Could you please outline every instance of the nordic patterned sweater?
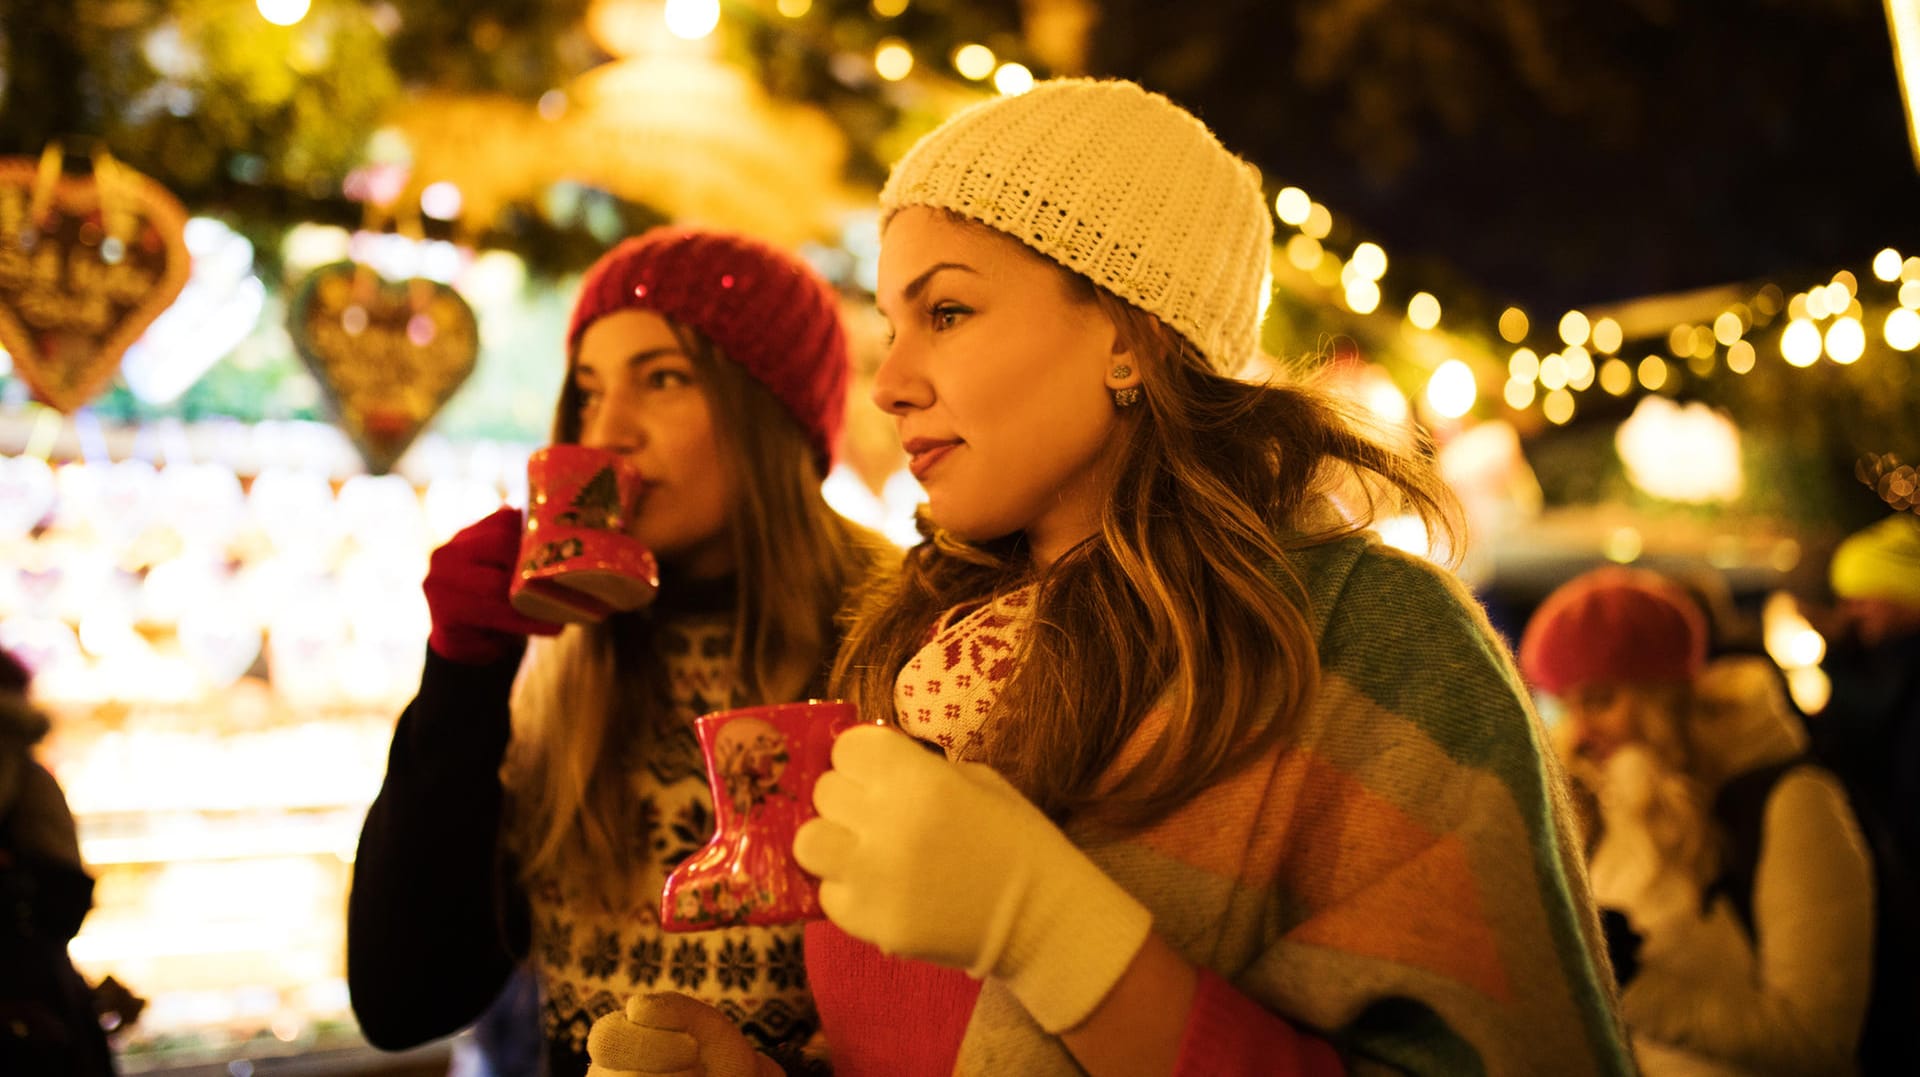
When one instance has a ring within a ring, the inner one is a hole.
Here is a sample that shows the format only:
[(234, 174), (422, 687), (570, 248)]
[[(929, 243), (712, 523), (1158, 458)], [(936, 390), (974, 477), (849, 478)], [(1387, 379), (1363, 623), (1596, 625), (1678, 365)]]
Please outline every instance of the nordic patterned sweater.
[[(1156, 931), (1204, 972), (1182, 1045), (1180, 1074), (1300, 1072), (1263, 1052), (1298, 1038), (1287, 1026), (1330, 1040), (1353, 1073), (1620, 1075), (1633, 1070), (1561, 786), (1507, 650), (1460, 584), (1425, 563), (1356, 537), (1296, 553), (1293, 568), (1307, 585), (1322, 671), (1321, 693), (1294, 737), (1132, 840), (1098, 841), (1067, 827), (1084, 852), (1153, 911)], [(1005, 986), (990, 980), (969, 991), (953, 971), (888, 958), (823, 923), (808, 930), (809, 971), (837, 1074), (1078, 1074), (1061, 1041), (1041, 1031)], [(964, 757), (971, 738), (993, 736), (984, 720), (1010, 668), (1027, 598), (1019, 592), (944, 625), (901, 673), (895, 692), (901, 728)], [(918, 1045), (911, 1067), (893, 1066), (873, 1041), (909, 1027)], [(1140, 756), (1159, 721), (1149, 714), (1116, 765)]]
[[(363, 827), (349, 907), (349, 982), (354, 1010), (369, 1041), (386, 1048), (405, 1047), (454, 1032), (474, 1021), (499, 992), (518, 958), (528, 963), (537, 980), (550, 1077), (585, 1073), (587, 1031), (596, 1018), (622, 1007), (633, 992), (679, 990), (717, 1007), (763, 1047), (797, 1046), (817, 1027), (806, 983), (800, 928), (743, 927), (679, 934), (660, 932), (657, 900), (667, 872), (711, 837), (714, 819), (704, 765), (690, 725), (697, 715), (746, 703), (731, 654), (731, 589), (709, 593), (679, 594), (662, 620), (661, 649), (678, 727), (626, 771), (648, 824), (629, 851), (641, 864), (631, 900), (613, 910), (566, 877), (542, 877), (524, 886), (499, 846), (504, 798), (498, 773), (509, 735), (509, 700), (518, 660), (482, 667), (458, 665), (430, 653), (419, 694), (399, 721), (384, 783)], [(546, 671), (537, 652), (528, 658), (525, 679), (536, 680)]]

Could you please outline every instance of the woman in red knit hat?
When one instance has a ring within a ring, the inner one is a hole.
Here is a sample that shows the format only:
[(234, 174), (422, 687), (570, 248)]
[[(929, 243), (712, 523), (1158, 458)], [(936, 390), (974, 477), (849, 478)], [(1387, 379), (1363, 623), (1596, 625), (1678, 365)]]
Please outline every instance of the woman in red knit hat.
[(1529, 681), (1561, 702), (1566, 714), (1555, 732), (1570, 772), (1593, 802), (1590, 884), (1601, 906), (1619, 912), (1638, 936), (1637, 969), (1622, 966), (1622, 1008), (1643, 1073), (1651, 1074), (1835, 1074), (1852, 1072), (1869, 989), (1874, 913), (1871, 865), (1844, 791), (1830, 773), (1806, 761), (1807, 735), (1788, 705), (1777, 673), (1763, 657), (1708, 658), (1708, 623), (1686, 590), (1654, 572), (1608, 566), (1572, 579), (1544, 599), (1523, 634), (1518, 658)]
[(647, 609), (564, 631), (515, 613), (507, 598), (522, 522), (507, 508), (461, 532), (435, 553), (424, 585), (434, 621), (420, 692), (399, 720), (385, 781), (362, 830), (349, 911), (349, 982), (355, 1012), (369, 1040), (387, 1049), (410, 1046), (472, 1024), (524, 960), (538, 981), (551, 1076), (582, 1073), (590, 1023), (635, 995), (670, 987), (717, 1007), (771, 1054), (790, 1052), (816, 1028), (802, 963), (799, 928), (740, 927), (671, 937), (660, 933), (656, 913), (664, 875), (710, 836), (714, 814), (690, 719), (713, 710), (818, 696), (838, 639), (834, 620), (850, 590), (885, 563), (885, 543), (830, 511), (819, 492), (842, 423), (849, 359), (833, 292), (806, 264), (757, 240), (709, 230), (662, 228), (621, 243), (588, 270), (566, 334), (566, 379), (556, 407), (552, 440), (617, 450), (638, 466), (648, 485), (630, 529), (660, 560), (660, 592)]

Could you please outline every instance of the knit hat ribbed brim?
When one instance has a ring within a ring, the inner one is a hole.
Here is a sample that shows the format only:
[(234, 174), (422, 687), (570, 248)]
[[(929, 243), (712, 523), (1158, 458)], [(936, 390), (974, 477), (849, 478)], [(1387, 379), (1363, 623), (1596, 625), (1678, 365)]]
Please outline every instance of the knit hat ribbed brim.
[(824, 474), (831, 465), (844, 420), (849, 369), (847, 344), (833, 289), (802, 260), (758, 240), (733, 233), (682, 227), (660, 227), (624, 241), (602, 256), (585, 274), (566, 337), (570, 355), (588, 326), (598, 318), (623, 309), (647, 309), (698, 331), (773, 393), (809, 436)]
[(1004, 233), (1160, 319), (1183, 335), (1217, 371), (1231, 373), (1255, 353), (1268, 279), (1273, 229), (1255, 170), (1225, 148), (1200, 120), (1163, 96), (1121, 80), (1059, 79), (1039, 83), (1026, 93), (987, 101), (961, 111), (918, 142), (894, 167), (880, 197), (883, 215), (914, 205), (948, 210)]

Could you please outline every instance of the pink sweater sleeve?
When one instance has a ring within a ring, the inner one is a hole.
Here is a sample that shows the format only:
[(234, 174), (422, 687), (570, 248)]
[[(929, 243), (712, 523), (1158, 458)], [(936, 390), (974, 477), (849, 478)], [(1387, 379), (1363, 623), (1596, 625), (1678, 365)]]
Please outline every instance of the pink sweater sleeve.
[(1346, 1066), (1329, 1042), (1295, 1027), (1289, 1020), (1267, 1011), (1211, 971), (1201, 969), (1195, 998), (1189, 1011), (1174, 1077), (1192, 1077), (1257, 1074), (1278, 1077), (1341, 1077)]

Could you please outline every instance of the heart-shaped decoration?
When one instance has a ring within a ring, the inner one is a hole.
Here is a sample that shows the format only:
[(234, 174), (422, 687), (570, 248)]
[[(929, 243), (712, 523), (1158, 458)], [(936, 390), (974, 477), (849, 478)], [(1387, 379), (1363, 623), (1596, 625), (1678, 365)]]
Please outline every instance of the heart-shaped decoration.
[(385, 474), (474, 369), (478, 348), (477, 324), (470, 305), (449, 286), (420, 277), (396, 283), (383, 280), (372, 268), (346, 261), (316, 269), (301, 286), (291, 307), (289, 329), (297, 350), (334, 404), (341, 425), (373, 474)]
[[(190, 273), (190, 256), (184, 240), (185, 212), (175, 198), (154, 180), (117, 164), (112, 169), (111, 191), (105, 200), (98, 177), (59, 175), (48, 187), (39, 178), (38, 160), (0, 157), (0, 345), (12, 354), (14, 367), (38, 399), (62, 412), (71, 412), (100, 392), (112, 377), (124, 352), (178, 296)], [(44, 202), (37, 218), (34, 213), (36, 188), (43, 188)]]

